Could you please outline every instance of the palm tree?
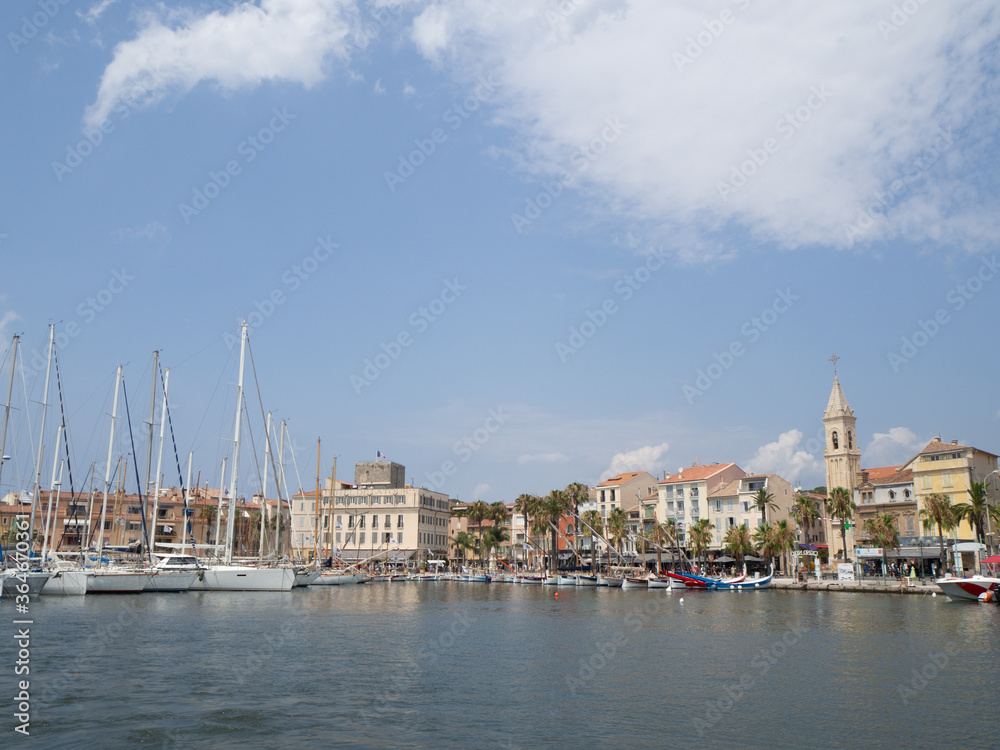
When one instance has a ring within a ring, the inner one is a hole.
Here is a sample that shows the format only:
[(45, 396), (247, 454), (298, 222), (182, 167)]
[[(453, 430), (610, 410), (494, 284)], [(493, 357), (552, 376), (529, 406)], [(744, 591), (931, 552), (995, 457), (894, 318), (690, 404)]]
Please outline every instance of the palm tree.
[(465, 510), (465, 515), (469, 520), (470, 524), (474, 524), (477, 528), (479, 536), (479, 548), (481, 552), (481, 546), (483, 530), (482, 522), (489, 517), (492, 511), (490, 505), (482, 500), (477, 500), (470, 504)]
[(772, 566), (775, 555), (775, 547), (774, 530), (770, 524), (764, 523), (755, 530), (752, 536), (752, 541), (755, 547), (763, 557), (771, 558)]
[(878, 514), (864, 521), (864, 528), (869, 539), (875, 546), (883, 549), (883, 577), (887, 568), (885, 549), (891, 548), (898, 550), (900, 546), (898, 530), (895, 519), (892, 515), (888, 514)]
[[(626, 536), (628, 527), (628, 514), (618, 506), (610, 511), (605, 522), (605, 535), (610, 543), (615, 545), (616, 549), (621, 540)], [(610, 574), (611, 562), (611, 549), (609, 545), (608, 554), (608, 565)]]
[(456, 549), (463, 563), (465, 562), (465, 552), (468, 550), (477, 551), (477, 543), (474, 535), (466, 531), (458, 531), (454, 536), (449, 538), (450, 545)]
[(761, 513), (761, 519), (762, 523), (766, 523), (766, 509), (777, 510), (778, 506), (774, 501), (773, 495), (767, 492), (766, 488), (762, 488), (758, 489), (753, 497), (753, 502), (755, 506)]
[(792, 527), (785, 518), (775, 522), (772, 526), (772, 530), (774, 546), (775, 550), (782, 556), (783, 567), (787, 575), (788, 569), (788, 565), (787, 552), (795, 548), (795, 533)]
[(834, 517), (839, 519), (840, 523), (842, 542), (842, 548), (845, 562), (847, 560), (846, 535), (847, 522), (851, 520), (853, 516), (853, 511), (857, 509), (852, 497), (848, 490), (842, 487), (834, 487), (826, 501), (827, 511)]
[(594, 534), (595, 530), (599, 534), (603, 533), (603, 520), (597, 510), (587, 510), (582, 515), (582, 521), (588, 527), (589, 533), (589, 540), (590, 558), (591, 562), (590, 569), (593, 572), (596, 553), (594, 542)]
[(662, 547), (670, 543), (673, 539), (672, 529), (664, 523), (654, 523), (650, 533), (651, 541), (656, 545), (657, 563), (657, 570), (658, 574), (663, 570), (661, 553)]
[(551, 542), (550, 553), (550, 569), (554, 574), (558, 568), (558, 525), (560, 521), (571, 507), (571, 502), (567, 494), (561, 490), (552, 490), (546, 498), (541, 502), (538, 512), (538, 520), (543, 529), (546, 525), (549, 529)]
[(803, 543), (808, 546), (809, 542), (809, 537), (808, 533), (811, 526), (820, 516), (819, 504), (817, 500), (808, 496), (801, 495), (797, 495), (790, 511), (791, 515), (802, 530), (803, 534)]
[(702, 518), (692, 524), (689, 530), (689, 541), (693, 549), (696, 558), (702, 558), (712, 540), (712, 530), (715, 528), (708, 518)]
[(920, 510), (920, 516), (934, 523), (937, 527), (940, 549), (940, 562), (942, 573), (946, 570), (943, 531), (952, 529), (956, 521), (954, 509), (948, 496), (941, 493), (932, 493), (923, 500), (924, 508)]
[(749, 528), (746, 522), (738, 526), (731, 526), (727, 531), (724, 540), (725, 549), (731, 553), (735, 559), (738, 568), (742, 568), (745, 555), (750, 554), (753, 550)]
[(589, 498), (589, 486), (579, 482), (574, 482), (566, 486), (564, 491), (568, 498), (574, 513), (574, 556), (576, 560), (576, 566), (580, 565), (577, 556), (576, 551), (579, 547), (579, 539), (580, 535), (579, 522), (579, 507), (581, 503), (586, 502)]
[(989, 506), (988, 499), (988, 491), (985, 483), (972, 482), (969, 490), (970, 502), (953, 505), (952, 509), (956, 520), (967, 520), (975, 530), (978, 543), (985, 544), (986, 537), (985, 530)]
[(521, 494), (515, 501), (514, 511), (522, 514), (524, 518), (525, 541), (528, 542), (528, 547), (532, 548), (533, 533), (535, 529), (532, 520), (537, 513), (540, 498), (530, 494)]
[(488, 559), (491, 550), (501, 547), (503, 543), (509, 541), (510, 537), (505, 527), (498, 525), (486, 529), (482, 538), (482, 547)]

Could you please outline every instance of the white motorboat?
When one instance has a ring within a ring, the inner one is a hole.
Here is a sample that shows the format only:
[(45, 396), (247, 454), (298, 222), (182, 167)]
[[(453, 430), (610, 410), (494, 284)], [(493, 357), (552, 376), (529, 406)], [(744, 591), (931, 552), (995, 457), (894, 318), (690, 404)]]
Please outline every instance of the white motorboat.
[(992, 591), (995, 595), (1000, 594), (1000, 578), (977, 575), (967, 578), (962, 578), (951, 576), (934, 580), (935, 584), (951, 599), (957, 601), (978, 601), (981, 594)]

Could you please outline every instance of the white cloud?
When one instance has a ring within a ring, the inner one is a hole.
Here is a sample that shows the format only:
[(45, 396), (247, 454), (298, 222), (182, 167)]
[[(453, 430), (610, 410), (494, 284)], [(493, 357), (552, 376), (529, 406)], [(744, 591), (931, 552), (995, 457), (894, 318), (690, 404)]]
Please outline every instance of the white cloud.
[(166, 227), (156, 220), (150, 222), (141, 229), (123, 228), (119, 229), (112, 233), (116, 241), (120, 243), (142, 241), (160, 245), (169, 243), (171, 236)]
[(525, 454), (517, 457), (517, 465), (523, 465), (535, 463), (557, 463), (569, 461), (570, 457), (560, 452), (545, 453)]
[(225, 12), (213, 11), (201, 16), (190, 10), (169, 10), (161, 4), (156, 11), (144, 11), (140, 17), (141, 28), (136, 38), (116, 45), (113, 59), (104, 71), (95, 102), (85, 112), (85, 121), (88, 127), (100, 126), (120, 102), (154, 104), (169, 93), (185, 93), (202, 81), (212, 81), (227, 91), (259, 85), (262, 81), (292, 81), (310, 88), (325, 77), (324, 65), (331, 56), (346, 59), (349, 35), (357, 14), (352, 0), (261, 0), (260, 4), (242, 3)]
[(609, 466), (600, 476), (600, 481), (624, 472), (633, 471), (648, 471), (655, 476), (659, 473), (660, 463), (669, 450), (669, 443), (663, 443), (655, 446), (647, 446), (631, 451), (616, 453), (613, 457)]
[(416, 93), (416, 89), (408, 81), (404, 83), (403, 92), (404, 96), (411, 96)]
[(108, 8), (118, 2), (118, 0), (101, 0), (97, 4), (92, 6), (85, 11), (77, 10), (77, 16), (89, 23), (93, 24), (101, 17)]
[(800, 481), (805, 487), (817, 479), (825, 476), (825, 465), (822, 459), (800, 448), (804, 434), (796, 428), (781, 434), (777, 441), (765, 444), (758, 449), (756, 455), (745, 464), (749, 473), (777, 474), (794, 485)]
[(384, 94), (386, 90), (380, 79), (377, 79), (374, 85), (374, 93), (380, 95)]
[(476, 500), (482, 499), (491, 489), (490, 485), (486, 483), (481, 483), (476, 485), (473, 491), (473, 499)]
[[(429, 5), (414, 20), (410, 36), (418, 51), (465, 83), (487, 72), (502, 82), (495, 98), (495, 121), (514, 130), (513, 163), (541, 179), (572, 172), (576, 185), (599, 196), (609, 213), (627, 214), (651, 236), (671, 236), (681, 225), (699, 230), (681, 240), (689, 256), (727, 255), (732, 235), (745, 242), (745, 232), (786, 247), (814, 244), (840, 246), (901, 236), (976, 246), (999, 236), (994, 185), (962, 178), (991, 142), (1000, 103), (990, 50), (1000, 32), (1000, 17), (989, 4), (922, 3), (894, 33), (883, 30), (894, 8), (856, 0), (791, 5), (773, 0), (706, 5), (696, 0), (658, 4), (636, 0), (593, 0), (552, 16), (552, 4), (526, 0), (440, 0)], [(878, 215), (860, 237), (848, 237), (848, 228), (870, 204), (898, 178), (907, 178), (884, 218)], [(760, 164), (745, 184), (722, 196), (718, 186), (755, 155)], [(610, 121), (619, 121), (624, 131), (605, 147), (597, 142)], [(923, 167), (913, 161), (937, 140), (940, 152)], [(582, 160), (580, 148), (594, 142), (604, 153)], [(731, 14), (731, 24), (717, 21), (723, 8)]]
[(920, 438), (906, 427), (893, 427), (886, 433), (875, 433), (872, 442), (861, 452), (863, 467), (898, 466), (911, 458), (930, 442), (930, 438)]

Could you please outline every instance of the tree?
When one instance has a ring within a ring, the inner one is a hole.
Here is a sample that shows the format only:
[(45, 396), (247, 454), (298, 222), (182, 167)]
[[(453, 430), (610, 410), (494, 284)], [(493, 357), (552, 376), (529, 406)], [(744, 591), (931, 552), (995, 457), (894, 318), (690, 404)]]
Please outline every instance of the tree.
[[(628, 521), (628, 514), (618, 506), (610, 511), (605, 522), (605, 535), (610, 543), (615, 545), (616, 551), (619, 543), (627, 535)], [(609, 545), (608, 556), (609, 574), (611, 565), (611, 549)]]
[(458, 531), (454, 536), (449, 538), (450, 546), (456, 549), (461, 560), (464, 564), (466, 558), (465, 551), (477, 551), (477, 542), (474, 535), (466, 531)]
[(936, 525), (938, 533), (940, 549), (940, 563), (943, 576), (946, 569), (946, 561), (943, 536), (943, 531), (953, 528), (956, 520), (949, 496), (941, 493), (933, 493), (925, 498), (923, 502), (924, 506), (918, 514)]
[(603, 534), (603, 520), (597, 510), (588, 510), (583, 513), (582, 520), (588, 529), (589, 535), (589, 544), (591, 565), (590, 566), (591, 572), (593, 572), (596, 553), (594, 542), (594, 533)]
[(952, 511), (956, 520), (967, 520), (974, 529), (979, 543), (985, 544), (986, 538), (986, 520), (989, 512), (988, 493), (986, 483), (972, 482), (969, 490), (970, 502), (953, 505)]
[(848, 490), (842, 487), (836, 487), (831, 492), (826, 501), (827, 512), (832, 516), (839, 519), (840, 523), (842, 542), (842, 547), (845, 561), (847, 560), (846, 531), (848, 527), (848, 522), (853, 518), (853, 513), (857, 508)]
[(657, 563), (657, 572), (659, 573), (663, 570), (661, 553), (662, 547), (670, 543), (673, 539), (672, 529), (664, 523), (654, 523), (650, 534), (652, 542), (656, 545)]
[(888, 514), (878, 514), (871, 518), (866, 519), (863, 526), (869, 539), (875, 546), (883, 549), (882, 561), (883, 565), (883, 576), (887, 566), (887, 558), (884, 550), (891, 548), (898, 550), (900, 546), (898, 530), (895, 519), (892, 515)]
[(772, 566), (775, 555), (775, 546), (774, 533), (770, 524), (764, 523), (753, 532), (752, 541), (755, 547), (763, 557), (771, 558)]
[(486, 529), (483, 535), (481, 545), (488, 559), (491, 550), (498, 548), (511, 539), (505, 527), (501, 525), (497, 525)]
[[(525, 542), (528, 542), (528, 548), (532, 546), (530, 542), (532, 529), (531, 519), (535, 514), (538, 502), (538, 498), (533, 495), (523, 493), (516, 498), (514, 506), (514, 512), (522, 514), (524, 521), (524, 528)], [(527, 562), (527, 555), (524, 560)]]
[(482, 525), (484, 520), (490, 516), (491, 512), (491, 506), (484, 501), (478, 500), (470, 504), (465, 510), (465, 514), (471, 524), (475, 525), (478, 531), (479, 543), (478, 547), (481, 552), (481, 546), (483, 529)]
[(580, 565), (576, 551), (579, 547), (579, 539), (580, 535), (579, 522), (579, 507), (582, 502), (586, 502), (589, 498), (589, 487), (585, 484), (579, 482), (575, 482), (568, 485), (564, 490), (573, 509), (574, 515), (574, 556), (576, 560), (576, 566)]
[(702, 558), (705, 552), (711, 543), (714, 526), (708, 518), (702, 518), (692, 524), (689, 530), (689, 541), (695, 554), (695, 558)]
[(788, 560), (786, 553), (794, 549), (795, 543), (795, 533), (791, 525), (784, 518), (772, 524), (773, 545), (776, 552), (782, 556), (784, 569), (787, 575), (789, 567), (787, 564)]
[(800, 527), (803, 534), (803, 544), (808, 545), (810, 540), (808, 533), (810, 528), (820, 516), (819, 504), (817, 500), (805, 495), (797, 495), (790, 511), (791, 515)]
[(725, 535), (724, 542), (725, 549), (731, 553), (735, 559), (738, 567), (742, 568), (745, 556), (751, 553), (753, 550), (748, 524), (744, 523), (738, 526), (730, 526)]
[(549, 560), (550, 558), (550, 571), (554, 573), (558, 570), (558, 525), (560, 521), (571, 507), (571, 502), (567, 494), (561, 490), (552, 490), (540, 505), (538, 512), (538, 521), (549, 529), (551, 542)]
[(762, 487), (756, 491), (753, 497), (753, 502), (755, 506), (761, 513), (761, 519), (762, 523), (767, 523), (766, 514), (767, 509), (778, 510), (778, 505), (774, 503), (772, 494)]

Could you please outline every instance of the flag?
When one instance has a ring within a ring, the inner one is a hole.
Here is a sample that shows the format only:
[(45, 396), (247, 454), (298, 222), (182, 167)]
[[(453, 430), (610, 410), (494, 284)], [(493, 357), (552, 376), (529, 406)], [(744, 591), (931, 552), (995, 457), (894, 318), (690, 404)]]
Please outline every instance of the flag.
[(250, 518), (250, 514), (245, 510), (243, 512), (243, 517), (246, 518)]
[(379, 451), (377, 449), (377, 459), (381, 459), (388, 460), (387, 456), (386, 456)]
[(339, 521), (335, 523), (335, 528), (338, 529), (342, 529), (342, 525)]
[(335, 546), (334, 545), (333, 550), (334, 554), (341, 555), (342, 551), (339, 547)]

